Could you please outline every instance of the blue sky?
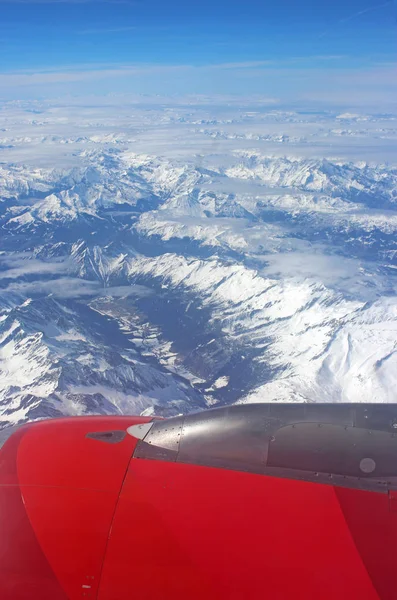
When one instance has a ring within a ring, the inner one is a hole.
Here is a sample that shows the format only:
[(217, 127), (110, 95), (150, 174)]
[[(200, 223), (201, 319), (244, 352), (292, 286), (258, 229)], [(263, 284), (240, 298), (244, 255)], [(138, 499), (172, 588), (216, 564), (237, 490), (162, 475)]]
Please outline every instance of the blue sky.
[(343, 79), (354, 73), (373, 76), (378, 72), (383, 83), (388, 87), (388, 73), (395, 59), (396, 45), (396, 1), (387, 2), (366, 0), (202, 0), (111, 0), (107, 1), (89, 0), (0, 0), (0, 84), (6, 93), (26, 95), (28, 88), (36, 93), (94, 92), (197, 93), (254, 93), (280, 97), (303, 94), (317, 82), (317, 89), (321, 91), (321, 80), (335, 81), (335, 85), (343, 87)]

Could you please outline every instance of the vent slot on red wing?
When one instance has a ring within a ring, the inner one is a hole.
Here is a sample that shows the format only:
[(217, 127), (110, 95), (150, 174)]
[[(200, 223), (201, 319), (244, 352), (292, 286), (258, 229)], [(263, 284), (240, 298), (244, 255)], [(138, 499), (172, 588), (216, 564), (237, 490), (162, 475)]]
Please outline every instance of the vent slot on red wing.
[(85, 437), (91, 439), (112, 444), (121, 443), (119, 442), (123, 441), (126, 435), (126, 431), (118, 430), (113, 431), (109, 431), (91, 432), (87, 433)]

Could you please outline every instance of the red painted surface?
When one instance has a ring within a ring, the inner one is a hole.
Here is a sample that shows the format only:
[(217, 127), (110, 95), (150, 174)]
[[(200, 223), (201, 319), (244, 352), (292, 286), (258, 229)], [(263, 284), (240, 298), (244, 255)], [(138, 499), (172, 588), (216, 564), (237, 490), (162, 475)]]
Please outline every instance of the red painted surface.
[(99, 600), (120, 600), (135, 597), (141, 600), (224, 599), (232, 600), (268, 598), (274, 600), (334, 600), (342, 598), (349, 600), (377, 600), (378, 596), (348, 528), (333, 487), (196, 466), (132, 459), (122, 491), (109, 542), (99, 596)]
[(31, 600), (40, 598), (44, 600), (66, 600), (67, 596), (59, 583), (42, 550), (26, 513), (17, 479), (16, 458), (20, 440), (25, 432), (24, 428), (15, 433), (8, 441), (0, 452), (0, 599), (5, 600)]
[(0, 600), (129, 600), (133, 598), (140, 600), (395, 600), (397, 587), (397, 514), (394, 510), (395, 496), (204, 467), (131, 458), (137, 440), (129, 435), (116, 445), (85, 438), (87, 432), (122, 430), (133, 424), (150, 420), (131, 417), (89, 417), (48, 421), (20, 428), (0, 450)]
[(360, 492), (360, 498), (354, 490), (340, 488), (335, 490), (355, 544), (378, 592), (379, 596), (382, 600), (397, 600), (397, 514), (390, 510), (388, 494), (376, 494), (368, 492)]
[(148, 422), (151, 418), (135, 417), (80, 417), (38, 422), (29, 428), (21, 440), (18, 451), (18, 477), (20, 485), (32, 485), (80, 488), (113, 491), (118, 492), (136, 442), (135, 438), (128, 434), (122, 443), (113, 444), (85, 438), (87, 432), (118, 430), (125, 430), (132, 424)]
[(393, 512), (397, 513), (397, 491), (394, 490), (389, 492), (389, 501), (390, 511)]
[(8, 440), (0, 452), (0, 600), (59, 600), (96, 597), (108, 536), (122, 483), (136, 442), (129, 434), (118, 445), (85, 438), (87, 432), (109, 430), (125, 430), (130, 425), (151, 420), (146, 418), (122, 417), (90, 417), (86, 418), (45, 421), (20, 429)]

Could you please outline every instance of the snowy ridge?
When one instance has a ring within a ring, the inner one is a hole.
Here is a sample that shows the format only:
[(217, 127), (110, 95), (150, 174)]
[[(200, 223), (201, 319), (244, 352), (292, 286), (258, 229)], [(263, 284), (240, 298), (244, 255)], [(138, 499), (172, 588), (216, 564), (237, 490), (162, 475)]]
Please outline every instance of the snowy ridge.
[(314, 282), (290, 280), (281, 282), (262, 278), (255, 271), (235, 266), (226, 267), (216, 260), (204, 261), (190, 260), (174, 255), (165, 255), (157, 259), (137, 259), (130, 263), (129, 274), (134, 280), (139, 276), (157, 278), (168, 288), (182, 289), (201, 299), (203, 307), (211, 307), (211, 322), (222, 321), (222, 335), (244, 346), (254, 345), (265, 350), (253, 359), (283, 374), (277, 378), (277, 385), (270, 383), (249, 395), (249, 400), (265, 398), (277, 401), (271, 390), (276, 386), (276, 394), (285, 385), (289, 394), (314, 402), (320, 393), (324, 401), (380, 401), (383, 397), (392, 402), (394, 390), (391, 384), (394, 377), (389, 370), (397, 364), (397, 301), (390, 299), (384, 307), (379, 301), (368, 307), (361, 303), (349, 301)]
[(378, 204), (381, 201), (386, 203), (391, 208), (395, 207), (397, 200), (396, 192), (397, 170), (381, 166), (371, 167), (366, 164), (359, 164), (332, 162), (326, 159), (318, 160), (306, 160), (290, 158), (277, 159), (264, 156), (255, 152), (246, 151), (236, 153), (242, 159), (241, 163), (225, 171), (229, 176), (239, 178), (257, 178), (273, 186), (291, 187), (307, 191), (320, 192), (336, 197), (352, 199), (356, 196), (365, 195), (369, 201), (376, 196)]
[[(192, 406), (200, 407), (200, 399), (188, 379), (177, 378), (160, 365), (146, 360), (137, 344), (132, 344), (129, 337), (115, 325), (107, 336), (107, 320), (95, 319), (86, 309), (80, 314), (81, 307), (75, 305), (75, 311), (63, 306), (58, 302), (48, 298), (45, 302), (37, 300), (14, 308), (0, 324), (0, 423), (15, 423), (28, 417), (32, 418), (43, 416), (50, 405), (53, 414), (62, 414), (66, 409), (69, 414), (81, 414), (86, 411), (122, 413), (127, 412), (141, 412), (154, 404), (161, 413), (161, 405), (168, 414)], [(139, 342), (139, 328), (135, 327), (135, 336)], [(111, 344), (115, 337), (118, 345)], [(45, 411), (41, 406), (45, 399)]]

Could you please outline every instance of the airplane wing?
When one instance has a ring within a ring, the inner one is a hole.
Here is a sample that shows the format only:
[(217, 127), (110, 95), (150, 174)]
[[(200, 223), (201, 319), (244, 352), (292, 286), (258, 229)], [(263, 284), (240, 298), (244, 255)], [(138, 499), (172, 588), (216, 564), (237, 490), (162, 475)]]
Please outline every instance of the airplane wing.
[(163, 420), (129, 416), (95, 416), (54, 419), (23, 425), (1, 439), (0, 462), (0, 600), (130, 600), (396, 600), (397, 592), (397, 406), (381, 404), (272, 404), (230, 406)]

